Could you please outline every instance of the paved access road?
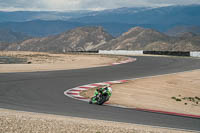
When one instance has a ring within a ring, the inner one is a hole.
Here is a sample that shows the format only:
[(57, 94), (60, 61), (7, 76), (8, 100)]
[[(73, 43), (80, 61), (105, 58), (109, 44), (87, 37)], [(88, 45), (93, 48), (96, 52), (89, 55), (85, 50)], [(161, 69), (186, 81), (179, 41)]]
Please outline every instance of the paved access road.
[(137, 57), (137, 61), (130, 63), (113, 66), (101, 67), (85, 69), (60, 71), (46, 72), (20, 73), (0, 74), (0, 107), (4, 108), (20, 110), (55, 114), (71, 116), (88, 118), (106, 120), (124, 122), (158, 126), (194, 130), (200, 131), (200, 119), (155, 113), (118, 108), (114, 107), (104, 106), (91, 105), (87, 103), (69, 98), (63, 94), (65, 90), (78, 86), (93, 83), (107, 81), (142, 77), (163, 74), (192, 70), (200, 68), (200, 60), (191, 58), (163, 57), (146, 57)]

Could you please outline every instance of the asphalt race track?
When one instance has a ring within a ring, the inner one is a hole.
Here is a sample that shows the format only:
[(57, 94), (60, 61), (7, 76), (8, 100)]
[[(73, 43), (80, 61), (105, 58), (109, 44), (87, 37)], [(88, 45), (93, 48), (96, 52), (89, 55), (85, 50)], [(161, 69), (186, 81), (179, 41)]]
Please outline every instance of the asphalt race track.
[(137, 61), (130, 63), (113, 66), (101, 67), (84, 69), (59, 71), (45, 72), (14, 73), (4, 74), (0, 74), (0, 108), (14, 109), (19, 110), (54, 114), (87, 118), (123, 122), (141, 124), (174, 128), (186, 129), (191, 130), (196, 130), (200, 131), (200, 119), (180, 116), (171, 115), (141, 111), (137, 111), (132, 109), (126, 109), (114, 107), (106, 106), (91, 105), (85, 102), (80, 101), (72, 99), (68, 97), (63, 94), (65, 90), (78, 86), (93, 83), (106, 81), (127, 79), (134, 78), (164, 74), (179, 72), (197, 69), (200, 69), (200, 60), (193, 58), (162, 57), (144, 57), (140, 56), (142, 57), (137, 57)]

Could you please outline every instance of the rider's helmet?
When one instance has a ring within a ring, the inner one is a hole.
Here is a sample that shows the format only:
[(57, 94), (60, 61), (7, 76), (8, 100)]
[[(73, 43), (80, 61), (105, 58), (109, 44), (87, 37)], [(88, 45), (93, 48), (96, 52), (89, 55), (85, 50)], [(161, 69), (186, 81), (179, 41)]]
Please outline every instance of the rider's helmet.
[(107, 85), (103, 88), (106, 90), (108, 90), (109, 85)]

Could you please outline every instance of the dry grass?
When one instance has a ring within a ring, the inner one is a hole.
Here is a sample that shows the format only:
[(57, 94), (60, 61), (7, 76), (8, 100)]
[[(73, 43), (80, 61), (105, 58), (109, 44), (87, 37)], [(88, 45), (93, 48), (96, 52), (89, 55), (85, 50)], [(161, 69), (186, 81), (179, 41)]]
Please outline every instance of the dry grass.
[(176, 130), (159, 128), (147, 126), (138, 125), (125, 123), (113, 122), (98, 120), (87, 119), (71, 117), (64, 116), (60, 116), (43, 114), (26, 112), (11, 111), (11, 110), (0, 109), (0, 132), (3, 133), (183, 133), (187, 131), (180, 131)]

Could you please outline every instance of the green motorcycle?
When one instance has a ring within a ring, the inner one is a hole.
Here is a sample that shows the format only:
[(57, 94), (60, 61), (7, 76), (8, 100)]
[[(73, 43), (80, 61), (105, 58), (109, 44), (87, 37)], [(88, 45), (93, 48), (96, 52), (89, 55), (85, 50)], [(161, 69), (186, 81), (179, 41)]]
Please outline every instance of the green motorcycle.
[(111, 95), (111, 91), (110, 93), (109, 89), (101, 88), (103, 89), (97, 90), (95, 92), (95, 96), (90, 99), (89, 103), (92, 104), (96, 104), (101, 105), (105, 103), (107, 101), (108, 101)]

